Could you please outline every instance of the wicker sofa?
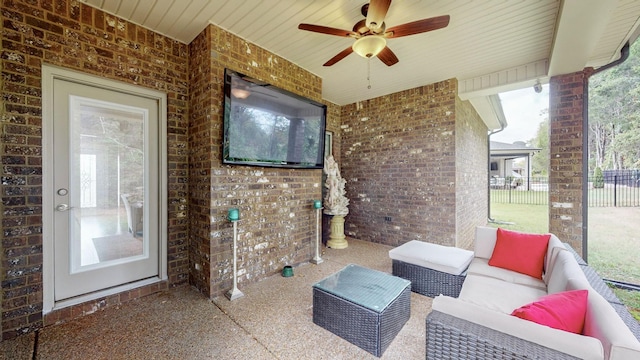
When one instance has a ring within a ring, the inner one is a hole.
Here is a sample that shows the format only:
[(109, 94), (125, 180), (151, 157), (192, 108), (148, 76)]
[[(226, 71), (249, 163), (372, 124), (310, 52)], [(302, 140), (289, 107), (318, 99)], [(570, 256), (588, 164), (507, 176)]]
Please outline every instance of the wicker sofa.
[[(440, 295), (434, 299), (432, 311), (426, 319), (426, 359), (601, 359), (615, 360), (624, 359), (640, 359), (640, 343), (609, 302), (592, 287), (572, 252), (567, 249), (556, 236), (551, 235), (544, 260), (544, 273), (541, 279), (489, 265), (497, 237), (497, 228), (477, 227), (474, 257), (467, 271), (467, 275), (458, 298)], [(556, 329), (510, 315), (513, 310), (534, 301), (545, 295), (579, 289), (588, 290), (588, 302), (582, 335)]]

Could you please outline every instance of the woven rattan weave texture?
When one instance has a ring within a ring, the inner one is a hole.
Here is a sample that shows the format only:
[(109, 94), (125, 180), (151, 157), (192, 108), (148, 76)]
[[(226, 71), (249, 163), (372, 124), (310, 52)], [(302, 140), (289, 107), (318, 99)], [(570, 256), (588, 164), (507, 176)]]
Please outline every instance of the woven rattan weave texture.
[(403, 262), (399, 260), (392, 260), (392, 271), (393, 275), (406, 279), (411, 281), (411, 291), (431, 297), (437, 296), (441, 294), (453, 297), (458, 297), (466, 276), (466, 271), (460, 275), (454, 275), (416, 265)]
[(528, 341), (437, 311), (433, 311), (427, 316), (426, 325), (426, 360), (444, 360), (449, 359), (453, 360), (492, 359), (506, 360), (543, 359), (553, 360), (578, 359), (574, 357)]
[[(375, 289), (396, 294), (389, 302), (380, 306), (375, 310), (357, 303), (342, 292), (338, 292), (341, 296), (336, 295), (326, 290), (328, 288), (315, 283), (313, 287), (313, 322), (376, 356), (380, 357), (388, 347), (410, 317), (410, 282), (400, 279), (389, 279), (393, 276), (373, 270), (365, 269), (366, 275), (374, 276), (364, 276), (357, 286), (369, 289)], [(340, 281), (340, 272), (329, 278)], [(352, 283), (353, 277), (348, 281)], [(341, 271), (349, 270), (346, 268)]]

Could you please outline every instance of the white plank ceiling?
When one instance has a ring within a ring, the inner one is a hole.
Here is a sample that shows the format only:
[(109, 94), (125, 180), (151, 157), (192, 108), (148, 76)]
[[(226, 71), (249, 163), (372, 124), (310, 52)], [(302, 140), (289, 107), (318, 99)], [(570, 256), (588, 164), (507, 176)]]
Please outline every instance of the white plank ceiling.
[(546, 82), (550, 76), (580, 70), (586, 66), (598, 67), (617, 59), (623, 45), (629, 40), (636, 40), (640, 15), (640, 1), (626, 0), (394, 0), (385, 19), (388, 28), (420, 19), (449, 14), (451, 19), (448, 27), (430, 32), (389, 40), (388, 45), (400, 61), (389, 68), (376, 58), (370, 60), (370, 89), (368, 89), (368, 61), (354, 53), (331, 67), (322, 67), (323, 63), (352, 44), (353, 39), (313, 33), (296, 29), (299, 23), (308, 23), (350, 30), (357, 21), (363, 19), (359, 9), (367, 1), (339, 0), (80, 0), (87, 4), (188, 44), (210, 23), (229, 31), (288, 60), (323, 78), (323, 98), (336, 104), (343, 105), (451, 78), (459, 79), (461, 98), (469, 99), (532, 85), (537, 81)]

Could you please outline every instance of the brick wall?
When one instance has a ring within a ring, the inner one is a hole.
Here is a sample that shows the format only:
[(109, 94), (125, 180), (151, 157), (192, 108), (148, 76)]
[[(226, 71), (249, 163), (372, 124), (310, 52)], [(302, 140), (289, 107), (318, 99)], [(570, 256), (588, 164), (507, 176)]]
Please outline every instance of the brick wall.
[[(232, 287), (232, 251), (233, 237), (232, 224), (225, 218), (230, 207), (240, 208), (241, 220), (238, 224), (238, 286), (280, 272), (284, 265), (295, 265), (312, 259), (312, 242), (315, 238), (315, 216), (312, 203), (321, 196), (321, 170), (301, 170), (223, 165), (221, 159), (223, 120), (223, 81), (225, 68), (232, 69), (317, 101), (321, 101), (321, 79), (285, 60), (214, 26), (209, 26), (190, 46), (193, 82), (191, 90), (192, 94), (191, 171), (192, 202), (191, 215), (191, 259), (202, 264), (202, 274), (191, 265), (191, 276), (199, 290), (212, 297), (221, 295)], [(333, 129), (340, 119), (330, 118)], [(205, 77), (207, 81), (198, 81), (197, 77)], [(335, 108), (328, 114), (336, 114)]]
[(488, 196), (486, 179), (488, 175), (488, 152), (487, 133), (488, 129), (471, 104), (467, 101), (462, 101), (457, 97), (456, 102), (456, 162), (456, 247), (472, 249), (476, 225), (486, 225), (488, 209)]
[(584, 111), (584, 86), (587, 82), (589, 72), (577, 72), (575, 73), (552, 77), (550, 81), (550, 102), (549, 107), (550, 135), (549, 214), (549, 231), (555, 234), (562, 240), (567, 242), (580, 253), (582, 252), (583, 224), (582, 200), (583, 182), (583, 121), (586, 121)]
[[(194, 39), (189, 46), (190, 53), (189, 58), (190, 80), (189, 143), (190, 159), (189, 183), (190, 237), (189, 245), (190, 279), (190, 284), (205, 294), (209, 294), (211, 273), (206, 270), (211, 269), (211, 244), (207, 240), (211, 231), (210, 226), (210, 201), (212, 188), (211, 173), (213, 152), (220, 142), (220, 126), (212, 126), (211, 113), (214, 106), (213, 100), (223, 96), (220, 89), (222, 79), (217, 79), (217, 85), (213, 87), (214, 81), (210, 62), (211, 40), (211, 32), (207, 29)], [(195, 271), (195, 264), (202, 264), (202, 271)]]
[[(187, 173), (188, 79), (188, 46), (84, 5), (77, 1), (40, 1), (4, 0), (1, 5), (2, 23), (2, 106), (0, 124), (2, 170), (2, 332), (5, 339), (40, 328), (44, 324), (63, 321), (108, 305), (144, 295), (167, 287), (188, 284), (187, 234), (187, 199), (188, 189)], [(168, 150), (169, 172), (168, 283), (138, 289), (50, 313), (43, 320), (42, 313), (43, 298), (42, 275), (42, 199), (41, 66), (42, 62), (166, 92), (168, 103)]]
[(342, 134), (341, 163), (342, 175), (347, 180), (346, 191), (351, 201), (349, 214), (346, 219), (345, 232), (351, 237), (395, 246), (413, 239), (447, 245), (456, 245), (456, 111), (457, 81), (449, 80), (349, 105), (342, 106)]
[(323, 101), (324, 104), (327, 105), (327, 119), (326, 130), (333, 133), (333, 156), (336, 161), (340, 162), (341, 144), (341, 106), (331, 103), (327, 101)]

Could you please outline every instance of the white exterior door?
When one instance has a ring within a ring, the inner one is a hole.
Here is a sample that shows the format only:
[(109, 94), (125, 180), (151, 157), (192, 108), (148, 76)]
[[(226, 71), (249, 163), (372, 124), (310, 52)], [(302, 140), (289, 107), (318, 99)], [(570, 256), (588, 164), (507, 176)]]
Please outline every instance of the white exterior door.
[(161, 254), (161, 201), (160, 148), (159, 137), (163, 102), (156, 98), (80, 81), (62, 76), (52, 76), (49, 85), (51, 96), (45, 108), (51, 111), (50, 127), (49, 144), (43, 148), (53, 156), (44, 156), (52, 162), (43, 168), (50, 169), (44, 176), (49, 187), (44, 195), (47, 199), (43, 215), (51, 219), (45, 233), (51, 240), (52, 277), (53, 285), (48, 287), (55, 303), (96, 293), (128, 284), (163, 277)]

